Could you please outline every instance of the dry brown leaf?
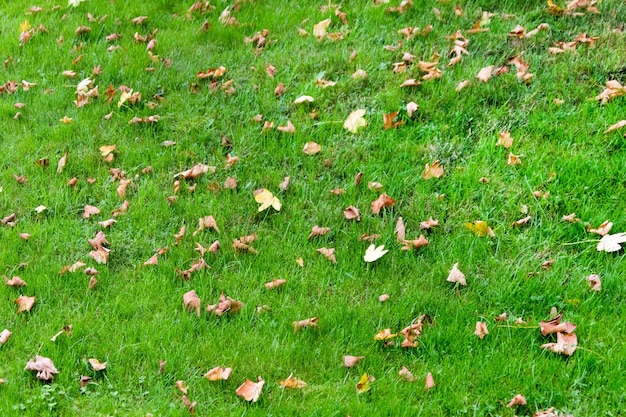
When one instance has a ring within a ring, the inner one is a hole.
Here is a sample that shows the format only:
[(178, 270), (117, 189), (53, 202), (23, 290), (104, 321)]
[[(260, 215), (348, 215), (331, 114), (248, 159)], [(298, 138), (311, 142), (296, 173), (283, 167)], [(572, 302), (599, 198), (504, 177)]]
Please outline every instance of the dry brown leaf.
[(425, 246), (426, 246), (430, 243), (429, 242), (425, 237), (424, 235), (420, 235), (419, 238), (411, 240), (405, 240), (402, 242), (404, 246), (400, 249), (409, 251), (415, 249)]
[(348, 206), (344, 211), (344, 215), (347, 220), (355, 220), (359, 222), (361, 220), (359, 211), (356, 207), (352, 206)]
[(222, 293), (219, 300), (218, 304), (212, 305), (207, 306), (207, 312), (212, 313), (218, 316), (221, 316), (225, 314), (235, 314), (241, 310), (245, 306), (241, 301), (235, 300), (230, 297), (226, 296)]
[(100, 209), (94, 206), (89, 205), (85, 205), (84, 208), (84, 212), (82, 216), (83, 219), (86, 219), (92, 216), (100, 213)]
[(382, 341), (389, 340), (398, 336), (398, 334), (396, 333), (392, 333), (392, 330), (389, 328), (380, 331), (374, 336), (374, 340), (378, 341)]
[(601, 236), (605, 236), (608, 235), (613, 226), (613, 223), (607, 220), (601, 224), (601, 225), (596, 228), (590, 228), (587, 230), (590, 234), (591, 233), (597, 234)]
[(345, 121), (343, 126), (347, 130), (355, 134), (360, 128), (367, 126), (367, 120), (363, 117), (367, 111), (364, 109), (359, 109), (350, 113), (349, 117)]
[(411, 324), (403, 329), (399, 332), (405, 337), (400, 347), (407, 348), (413, 348), (418, 346), (418, 337), (421, 335), (424, 322), (431, 320), (429, 316), (425, 315), (421, 315)]
[(429, 371), (425, 378), (425, 382), (424, 391), (430, 390), (431, 389), (435, 387), (435, 384), (434, 379), (432, 375)]
[(318, 144), (314, 142), (310, 141), (311, 142), (308, 142), (304, 145), (303, 152), (308, 155), (314, 155), (321, 151), (321, 146)]
[(61, 173), (63, 170), (66, 164), (68, 155), (68, 151), (66, 151), (63, 157), (61, 157), (58, 163), (57, 169), (57, 173)]
[(216, 253), (220, 248), (220, 244), (218, 240), (216, 240), (210, 245), (207, 251), (210, 253)]
[(513, 153), (509, 153), (508, 158), (507, 164), (510, 166), (515, 165), (521, 165), (522, 163), (521, 159), (521, 155), (514, 155)]
[(326, 19), (316, 23), (313, 27), (313, 33), (316, 38), (318, 42), (322, 40), (326, 37), (327, 30), (332, 22), (331, 19)]
[(371, 203), (371, 209), (373, 214), (378, 215), (383, 208), (390, 207), (395, 205), (395, 201), (390, 196), (383, 192), (378, 198)]
[(335, 264), (337, 263), (335, 255), (335, 248), (329, 248), (323, 247), (318, 249), (317, 250), (317, 251), (330, 261)]
[(18, 309), (15, 314), (18, 314), (25, 311), (27, 312), (31, 310), (35, 303), (36, 299), (36, 297), (32, 297), (21, 295), (15, 301), (18, 305)]
[(103, 362), (102, 364), (99, 360), (93, 358), (89, 358), (91, 359), (88, 359), (89, 364), (91, 365), (94, 371), (101, 371), (105, 370), (107, 366), (107, 362)]
[(570, 356), (574, 353), (577, 348), (577, 336), (573, 333), (569, 334), (561, 333), (557, 333), (557, 343), (549, 343), (541, 345), (541, 348), (547, 349), (553, 352), (558, 354), (562, 354), (566, 356)]
[(626, 120), (622, 120), (610, 126), (604, 132), (605, 134), (615, 130), (620, 129), (626, 126)]
[(431, 217), (426, 221), (424, 221), (420, 222), (420, 230), (428, 230), (439, 225), (439, 220), (435, 220)]
[(526, 405), (527, 403), (525, 398), (522, 394), (518, 394), (514, 396), (506, 406), (510, 408), (513, 407), (517, 405)]
[(184, 385), (184, 380), (177, 380), (175, 383), (176, 387), (184, 394), (186, 394), (188, 393), (188, 389), (189, 387)]
[(130, 204), (129, 202), (125, 200), (121, 205), (119, 208), (113, 210), (112, 213), (113, 217), (117, 217), (123, 214), (127, 211), (130, 206)]
[(8, 279), (5, 275), (4, 279), (7, 286), (16, 287), (28, 286), (27, 285), (27, 283), (18, 276), (14, 276), (10, 279)]
[(383, 117), (384, 129), (387, 130), (401, 126), (404, 122), (403, 120), (394, 121), (400, 112), (398, 111), (387, 114), (383, 114)]
[(542, 335), (545, 336), (556, 333), (567, 333), (569, 334), (574, 332), (576, 328), (576, 325), (572, 323), (566, 322), (561, 323), (561, 320), (564, 314), (560, 314), (553, 319), (548, 321), (541, 321), (539, 324), (541, 331)]
[(361, 80), (366, 79), (368, 75), (367, 72), (361, 69), (357, 69), (351, 76), (352, 78), (356, 80)]
[(379, 302), (383, 303), (389, 300), (390, 297), (389, 294), (383, 294), (378, 297)]
[(399, 375), (401, 379), (408, 382), (412, 382), (416, 380), (416, 379), (412, 373), (403, 365), (399, 372)]
[(309, 240), (313, 237), (319, 236), (323, 236), (329, 233), (332, 230), (328, 227), (322, 227), (315, 225), (314, 225), (311, 232), (308, 237)]
[(498, 140), (496, 144), (496, 146), (502, 146), (507, 149), (511, 147), (513, 143), (513, 139), (511, 137), (510, 132), (506, 131), (503, 131), (498, 134)]
[(527, 216), (511, 223), (511, 226), (516, 227), (520, 227), (528, 224), (532, 217), (531, 216)]
[(204, 376), (206, 378), (210, 381), (228, 380), (229, 377), (232, 372), (232, 368), (228, 367), (224, 369), (224, 368), (218, 366), (208, 371)]
[(437, 160), (430, 165), (426, 164), (424, 173), (422, 174), (422, 178), (427, 180), (431, 178), (439, 178), (443, 176), (444, 175), (444, 171), (443, 166), (440, 165), (438, 160)]
[(343, 363), (346, 368), (350, 368), (354, 367), (357, 363), (365, 358), (365, 356), (355, 356), (345, 355), (347, 356), (343, 356)]
[(485, 83), (490, 79), (492, 75), (492, 71), (494, 70), (495, 66), (491, 65), (486, 67), (485, 67), (480, 70), (476, 77), (477, 78), (482, 82)]
[(186, 179), (189, 178), (197, 178), (206, 173), (210, 171), (214, 173), (217, 167), (205, 165), (201, 163), (198, 163), (191, 168), (185, 171), (183, 171), (175, 175), (175, 177), (181, 176), (181, 177)]
[(450, 282), (457, 283), (464, 286), (467, 285), (465, 276), (458, 268), (458, 263), (459, 262), (455, 263), (450, 271), (446, 281)]
[(101, 264), (106, 264), (108, 261), (109, 254), (110, 250), (102, 247), (100, 248), (99, 248), (94, 251), (89, 251), (89, 255), (96, 263)]
[(592, 274), (588, 276), (587, 275), (586, 279), (592, 291), (600, 292), (601, 290), (601, 283), (600, 276), (596, 274)]
[(37, 355), (34, 358), (28, 361), (25, 367), (25, 371), (37, 371), (36, 377), (43, 381), (49, 381), (53, 380), (55, 374), (59, 374), (59, 371), (55, 367), (51, 359)]
[(159, 255), (155, 254), (153, 256), (143, 263), (143, 267), (144, 266), (158, 265), (158, 256)]
[(297, 389), (301, 389), (305, 387), (307, 383), (294, 377), (292, 372), (287, 378), (287, 379), (280, 381), (280, 386), (283, 388)]
[(467, 80), (465, 80), (461, 82), (455, 87), (455, 91), (459, 92), (469, 85), (469, 81)]
[(283, 285), (287, 282), (285, 279), (273, 279), (273, 280), (264, 284), (266, 289), (274, 289), (279, 287)]
[(403, 243), (405, 240), (405, 226), (402, 217), (399, 217), (395, 228), (396, 239), (398, 243)]
[(258, 378), (258, 382), (255, 383), (248, 379), (240, 386), (236, 389), (236, 394), (244, 399), (249, 402), (254, 402), (258, 401), (262, 391), (263, 386), (265, 382), (260, 375)]
[(293, 322), (294, 329), (294, 333), (296, 333), (305, 328), (317, 328), (319, 323), (319, 318), (317, 317), (313, 317), (306, 319), (302, 320)]
[(279, 184), (279, 189), (284, 192), (288, 189), (290, 182), (290, 177), (288, 176), (286, 176), (283, 181)]
[(80, 260), (79, 260), (73, 264), (64, 266), (59, 273), (59, 275), (63, 275), (67, 272), (75, 272), (87, 265)]
[(480, 338), (481, 340), (488, 334), (489, 334), (486, 323), (478, 321), (475, 326), (475, 330), (474, 334)]
[(5, 329), (1, 332), (0, 333), (0, 345), (5, 345), (8, 341), (12, 334), (12, 332), (7, 329)]

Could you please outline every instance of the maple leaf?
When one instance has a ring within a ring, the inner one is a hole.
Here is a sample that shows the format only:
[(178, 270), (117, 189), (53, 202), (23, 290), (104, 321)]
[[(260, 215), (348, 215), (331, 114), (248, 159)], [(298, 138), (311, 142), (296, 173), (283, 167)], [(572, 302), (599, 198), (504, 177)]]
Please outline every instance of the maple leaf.
[(101, 264), (105, 264), (108, 262), (109, 252), (111, 251), (105, 248), (98, 248), (97, 250), (89, 252), (89, 255), (96, 263)]
[(321, 21), (317, 23), (313, 26), (313, 33), (316, 38), (317, 38), (318, 42), (322, 40), (326, 37), (327, 30), (332, 22), (330, 18)]
[(562, 354), (566, 356), (570, 356), (574, 353), (577, 348), (578, 343), (576, 334), (572, 333), (570, 334), (560, 333), (556, 333), (557, 337), (557, 343), (549, 343), (541, 345), (541, 348), (546, 349), (558, 354)]
[(432, 373), (428, 372), (425, 378), (425, 382), (424, 391), (430, 390), (431, 389), (435, 387), (435, 384), (434, 379), (432, 375)]
[(365, 373), (364, 373), (357, 384), (356, 385), (357, 391), (359, 394), (363, 394), (371, 389), (370, 384), (370, 382), (376, 381), (374, 377)]
[(425, 171), (422, 175), (423, 179), (427, 180), (431, 178), (439, 178), (443, 176), (444, 172), (443, 166), (440, 165), (438, 160), (437, 160), (430, 165), (428, 164), (425, 165)]
[(491, 65), (486, 67), (485, 67), (480, 70), (476, 77), (477, 78), (482, 82), (485, 83), (490, 79), (492, 75), (492, 71), (494, 70), (495, 66)]
[(93, 358), (89, 358), (91, 359), (88, 359), (89, 364), (91, 365), (94, 371), (101, 371), (105, 370), (107, 366), (107, 362), (103, 362), (102, 364), (99, 360)]
[(355, 366), (358, 362), (366, 358), (364, 357), (366, 356), (354, 356), (346, 355), (342, 357), (344, 366), (347, 368), (351, 368)]
[(527, 403), (525, 398), (522, 394), (518, 394), (514, 396), (506, 406), (510, 408), (513, 407), (517, 405), (526, 405)]
[(297, 389), (301, 389), (307, 385), (307, 383), (294, 377), (292, 372), (287, 378), (287, 379), (280, 381), (280, 386), (283, 388)]
[(195, 236), (200, 232), (206, 229), (212, 229), (219, 233), (219, 229), (213, 216), (209, 215), (204, 217), (199, 218), (199, 224), (198, 228), (195, 232), (194, 230), (193, 236)]
[(323, 236), (329, 233), (332, 230), (328, 227), (322, 227), (315, 225), (314, 225), (311, 232), (308, 237), (309, 240), (313, 237), (319, 236)]
[(28, 286), (27, 285), (27, 283), (18, 276), (14, 276), (10, 279), (4, 276), (4, 280), (7, 286), (16, 287)]
[(314, 142), (310, 141), (311, 142), (308, 142), (304, 145), (303, 152), (308, 155), (314, 155), (321, 151), (321, 146), (318, 144)]
[(589, 228), (587, 232), (597, 234), (601, 236), (605, 236), (608, 235), (613, 226), (613, 223), (607, 220), (606, 220), (597, 228)]
[(236, 394), (244, 399), (249, 402), (254, 402), (258, 401), (262, 391), (263, 386), (265, 382), (260, 375), (258, 378), (258, 382), (252, 382), (249, 378), (241, 385), (236, 389)]
[(614, 252), (618, 251), (622, 249), (621, 243), (626, 242), (626, 233), (622, 232), (617, 234), (609, 235), (608, 234), (603, 236), (597, 246), (597, 251)]
[(381, 209), (386, 207), (390, 207), (395, 205), (395, 200), (394, 200), (388, 195), (386, 193), (382, 193), (378, 198), (371, 203), (371, 209), (373, 214), (377, 215), (379, 214)]
[(506, 131), (503, 131), (498, 134), (498, 140), (496, 144), (496, 146), (502, 146), (507, 149), (511, 147), (513, 143), (513, 139), (511, 137), (510, 132)]
[(495, 234), (485, 221), (477, 220), (474, 223), (468, 222), (465, 223), (465, 227), (469, 230), (473, 232), (477, 236), (484, 237), (488, 236), (495, 237)]
[(359, 222), (361, 220), (359, 211), (356, 207), (352, 206), (348, 206), (344, 211), (344, 217), (348, 220), (355, 220)]
[(488, 334), (489, 334), (486, 323), (478, 321), (479, 322), (476, 322), (475, 330), (474, 334), (480, 338), (481, 340)]
[(420, 230), (428, 230), (439, 225), (439, 220), (434, 220), (431, 216), (428, 220), (420, 222)]
[(59, 374), (59, 371), (55, 367), (51, 359), (37, 355), (34, 358), (28, 361), (25, 367), (25, 371), (37, 371), (36, 377), (41, 380), (45, 381), (49, 381), (53, 380), (55, 374)]
[(601, 283), (600, 276), (596, 274), (592, 274), (588, 276), (587, 275), (586, 279), (592, 291), (600, 292), (601, 290)]
[(359, 109), (350, 113), (350, 114), (342, 126), (347, 130), (353, 133), (357, 133), (360, 128), (367, 126), (367, 120), (363, 117), (367, 111), (364, 109)]
[(31, 310), (35, 303), (36, 299), (36, 297), (30, 297), (22, 295), (15, 300), (16, 305), (17, 303), (18, 305), (18, 309), (15, 314), (18, 314), (25, 311), (28, 312)]
[(225, 369), (219, 366), (208, 371), (204, 376), (206, 378), (210, 381), (228, 380), (229, 377), (232, 372), (232, 368), (229, 367), (225, 368)]
[(317, 250), (317, 251), (330, 261), (335, 264), (337, 263), (335, 255), (335, 248), (329, 248), (323, 247), (318, 249)]
[(467, 285), (465, 276), (458, 268), (458, 263), (459, 262), (455, 263), (450, 271), (446, 281), (455, 283), (459, 283), (459, 284), (464, 286)]
[(563, 314), (560, 314), (553, 319), (548, 321), (542, 321), (539, 323), (542, 335), (545, 336), (549, 334), (559, 333), (572, 333), (576, 330), (576, 325), (572, 323), (565, 322), (561, 323), (561, 321)]
[(404, 380), (404, 381), (411, 382), (415, 381), (416, 379), (412, 373), (403, 365), (400, 370), (399, 373), (400, 378)]
[(282, 205), (279, 199), (272, 194), (269, 190), (265, 189), (261, 189), (254, 192), (254, 198), (257, 203), (261, 204), (258, 209), (258, 212), (261, 212), (272, 206), (276, 211), (280, 211)]
[(404, 121), (400, 120), (394, 123), (394, 119), (398, 116), (399, 112), (400, 111), (396, 111), (389, 114), (383, 114), (383, 117), (384, 129), (387, 130), (394, 128), (396, 128), (404, 124)]
[(364, 256), (364, 261), (368, 263), (374, 262), (375, 261), (379, 259), (386, 254), (390, 250), (384, 250), (384, 245), (380, 245), (377, 248), (375, 244), (371, 244), (367, 249)]
[(283, 285), (287, 282), (285, 279), (273, 279), (273, 280), (264, 284), (265, 288), (268, 289), (272, 289), (277, 288)]

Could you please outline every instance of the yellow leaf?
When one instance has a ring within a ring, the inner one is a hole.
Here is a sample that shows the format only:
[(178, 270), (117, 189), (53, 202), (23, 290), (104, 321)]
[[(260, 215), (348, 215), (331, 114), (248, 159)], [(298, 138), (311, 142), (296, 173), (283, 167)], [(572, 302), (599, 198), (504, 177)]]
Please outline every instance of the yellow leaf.
[(100, 151), (102, 156), (105, 157), (112, 153), (112, 152), (116, 150), (116, 146), (115, 144), (113, 145), (105, 145), (100, 147), (99, 149)]
[(344, 122), (344, 128), (353, 133), (356, 133), (359, 128), (367, 126), (367, 120), (362, 117), (366, 114), (366, 109), (359, 109), (352, 112)]
[(321, 21), (314, 25), (313, 29), (313, 33), (319, 41), (323, 39), (326, 35), (326, 31), (330, 25), (331, 23), (331, 19), (326, 19), (322, 21)]
[(24, 20), (26, 21), (20, 23), (20, 32), (27, 32), (30, 30), (31, 26), (29, 21), (28, 20)]
[(264, 211), (271, 206), (277, 211), (280, 211), (282, 205), (279, 199), (273, 195), (268, 189), (263, 189), (255, 195), (254, 198), (257, 203), (261, 204), (258, 209), (258, 212)]
[(469, 222), (465, 222), (465, 226), (477, 236), (485, 237), (486, 236), (495, 237), (495, 234), (485, 221), (477, 220), (473, 223)]
[(372, 382), (376, 379), (374, 377), (369, 375), (366, 373), (364, 373), (357, 384), (356, 385), (357, 390), (359, 394), (365, 393), (366, 392), (370, 390), (370, 382)]
[(561, 16), (564, 14), (565, 10), (550, 0), (548, 0), (547, 3), (547, 12), (552, 15), (557, 16)]

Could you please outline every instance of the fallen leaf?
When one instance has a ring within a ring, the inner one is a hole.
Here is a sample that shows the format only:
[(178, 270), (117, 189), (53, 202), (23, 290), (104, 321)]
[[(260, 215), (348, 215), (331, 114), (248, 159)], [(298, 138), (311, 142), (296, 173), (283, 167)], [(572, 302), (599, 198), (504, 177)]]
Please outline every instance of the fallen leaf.
[(292, 134), (296, 132), (296, 128), (295, 127), (289, 119), (287, 122), (287, 125), (283, 126), (278, 126), (277, 129), (278, 130), (284, 133), (288, 133)]
[(593, 233), (597, 234), (601, 236), (605, 236), (608, 235), (613, 226), (613, 223), (607, 220), (606, 220), (597, 228), (589, 228), (588, 231), (589, 233)]
[(510, 132), (506, 131), (503, 131), (498, 134), (498, 140), (496, 144), (496, 146), (502, 146), (507, 149), (511, 147), (513, 143), (513, 139), (511, 137)]
[(307, 383), (294, 377), (292, 372), (287, 378), (287, 379), (280, 381), (280, 386), (283, 388), (297, 389), (301, 389), (307, 385)]
[(254, 195), (255, 201), (262, 205), (258, 207), (258, 212), (262, 212), (271, 206), (277, 211), (280, 211), (282, 205), (279, 199), (272, 194), (268, 189), (262, 189), (255, 192)]
[(109, 250), (105, 248), (99, 248), (97, 249), (89, 252), (89, 255), (96, 263), (101, 264), (106, 264), (108, 261), (109, 254)]
[(430, 390), (431, 389), (435, 387), (435, 384), (434, 379), (432, 375), (432, 373), (428, 372), (425, 378), (425, 382), (424, 391)]
[(482, 82), (485, 83), (491, 78), (493, 69), (496, 67), (492, 65), (485, 67), (480, 70), (476, 77), (477, 78)]
[(371, 203), (371, 209), (373, 214), (378, 215), (380, 212), (380, 210), (386, 207), (390, 207), (395, 205), (395, 200), (393, 200), (390, 196), (385, 193), (382, 193), (378, 198)]
[(290, 177), (288, 176), (286, 176), (283, 181), (279, 185), (279, 189), (284, 192), (288, 189), (290, 182)]
[(218, 316), (221, 316), (227, 313), (230, 314), (235, 314), (241, 310), (245, 306), (242, 302), (231, 298), (226, 296), (222, 293), (219, 300), (218, 304), (212, 305), (207, 306), (207, 312), (212, 313)]
[(526, 225), (530, 221), (532, 217), (531, 216), (527, 216), (512, 223), (511, 222), (511, 226), (516, 227), (520, 227)]
[(75, 272), (86, 266), (87, 265), (80, 260), (79, 260), (73, 264), (64, 266), (59, 273), (59, 275), (63, 275), (67, 272)]
[(59, 374), (59, 371), (55, 367), (51, 359), (37, 355), (34, 358), (28, 361), (25, 367), (25, 371), (37, 371), (36, 377), (41, 380), (45, 381), (49, 381), (53, 380), (55, 374)]
[(27, 285), (27, 283), (18, 276), (13, 276), (10, 280), (6, 277), (4, 277), (5, 282), (7, 286), (16, 287), (28, 286)]
[(558, 354), (562, 354), (566, 356), (570, 356), (574, 353), (577, 348), (577, 336), (573, 333), (571, 334), (557, 333), (557, 343), (549, 343), (541, 345), (541, 348), (546, 349)]
[(525, 398), (522, 394), (518, 394), (514, 396), (506, 406), (510, 408), (513, 407), (517, 405), (526, 405), (527, 403)]
[(412, 382), (416, 380), (416, 379), (412, 373), (403, 365), (399, 371), (399, 375), (401, 379), (408, 382)]
[(35, 303), (36, 299), (36, 297), (32, 297), (21, 295), (15, 301), (18, 305), (18, 309), (15, 314), (18, 314), (25, 311), (27, 312), (31, 310)]
[(402, 217), (399, 217), (394, 231), (396, 236), (396, 239), (398, 243), (402, 243), (405, 239), (405, 226)]
[(329, 233), (332, 230), (328, 227), (322, 227), (315, 225), (314, 225), (311, 232), (308, 237), (309, 240), (313, 237), (319, 236), (323, 236)]
[(422, 174), (422, 178), (426, 180), (430, 179), (431, 178), (439, 178), (443, 176), (444, 174), (443, 166), (440, 165), (438, 160), (437, 160), (430, 165), (426, 164), (424, 173)]
[(465, 227), (472, 232), (477, 236), (484, 237), (488, 236), (495, 237), (495, 234), (485, 221), (477, 220), (474, 223), (468, 222), (465, 223)]
[(343, 363), (346, 368), (350, 368), (354, 367), (357, 363), (365, 358), (365, 356), (353, 356), (347, 355), (342, 357), (343, 359)]
[(302, 95), (295, 99), (293, 103), (295, 104), (299, 104), (306, 103), (306, 102), (310, 103), (314, 102), (314, 98), (310, 96), (306, 95)]
[(376, 247), (376, 245), (372, 244), (367, 249), (364, 256), (364, 261), (368, 263), (374, 262), (375, 261), (379, 259), (386, 254), (390, 250), (384, 250), (384, 245), (379, 245), (381, 246)]
[(379, 302), (383, 303), (389, 300), (390, 297), (389, 294), (383, 294), (378, 297)]
[(5, 329), (1, 332), (0, 333), (0, 343), (1, 345), (5, 345), (8, 341), (12, 334), (12, 332), (7, 329)]
[(455, 91), (459, 92), (463, 89), (469, 85), (469, 82), (470, 81), (466, 80), (461, 82), (455, 87)]
[(199, 218), (199, 224), (198, 228), (195, 232), (194, 230), (193, 236), (195, 236), (200, 232), (207, 229), (212, 229), (216, 231), (218, 233), (220, 232), (215, 219), (212, 215), (211, 215)]
[(359, 223), (361, 219), (359, 210), (355, 207), (354, 206), (350, 206), (345, 209), (343, 213), (346, 219), (349, 220), (355, 220)]
[(409, 251), (411, 250), (426, 246), (430, 243), (429, 242), (425, 237), (424, 235), (420, 235), (419, 238), (411, 240), (405, 240), (402, 242), (404, 246), (400, 249), (403, 250)]
[(283, 285), (287, 282), (285, 279), (273, 279), (273, 280), (264, 284), (266, 289), (274, 289), (279, 287)]
[(143, 263), (143, 267), (144, 266), (158, 265), (158, 255), (156, 254)]
[(450, 271), (446, 281), (450, 282), (457, 283), (464, 286), (467, 285), (465, 276), (458, 268), (458, 263), (459, 262), (455, 263)]
[(396, 333), (392, 333), (392, 329), (388, 328), (378, 332), (374, 337), (374, 340), (379, 341), (383, 341), (391, 339), (396, 337), (399, 335)]
[(93, 358), (89, 358), (88, 361), (92, 367), (94, 371), (101, 371), (105, 370), (107, 366), (107, 362), (103, 362), (102, 364), (99, 360)]
[(331, 19), (325, 19), (315, 24), (313, 28), (313, 33), (316, 38), (318, 42), (322, 40), (326, 37), (327, 30), (332, 22)]
[(367, 111), (364, 109), (359, 109), (350, 113), (349, 117), (345, 121), (343, 126), (347, 130), (353, 133), (357, 133), (360, 128), (367, 126), (367, 120), (363, 117)]
[(225, 369), (219, 366), (208, 371), (204, 376), (206, 378), (210, 381), (217, 381), (222, 380), (226, 381), (229, 377), (232, 372), (232, 368), (229, 367), (225, 368)]
[(600, 292), (601, 290), (601, 283), (600, 276), (596, 274), (592, 274), (588, 276), (587, 275), (586, 279), (592, 291)]
[(118, 147), (114, 144), (115, 145), (105, 145), (100, 147), (99, 150), (101, 154), (101, 156), (105, 158), (112, 154), (117, 148)]
[(216, 167), (212, 166), (205, 165), (201, 163), (198, 163), (191, 168), (185, 171), (178, 173), (174, 177), (180, 176), (186, 179), (189, 178), (197, 178), (206, 173), (210, 171), (213, 173), (216, 171)]
[(626, 233), (622, 232), (616, 234), (603, 236), (597, 246), (597, 251), (614, 252), (618, 251), (622, 249), (621, 243), (626, 242)]
[(622, 120), (610, 126), (604, 132), (605, 134), (615, 130), (620, 129), (626, 126), (626, 120)]
[(376, 379), (372, 376), (365, 373), (364, 373), (357, 384), (356, 383), (357, 392), (360, 394), (364, 393), (370, 390), (371, 389), (370, 384), (370, 382), (372, 382)]
[(383, 114), (383, 117), (384, 129), (387, 130), (394, 128), (396, 128), (405, 123), (401, 120), (393, 122), (400, 112), (398, 111), (387, 114)]
[(317, 251), (330, 261), (335, 264), (337, 263), (335, 255), (335, 248), (329, 248), (323, 247), (318, 249), (317, 250)]
[(478, 321), (479, 322), (476, 322), (475, 330), (474, 334), (480, 338), (481, 340), (488, 334), (489, 334), (486, 323)]
[(319, 319), (318, 317), (314, 317), (302, 320), (293, 322), (294, 329), (294, 333), (296, 333), (302, 329), (310, 327), (315, 328), (317, 328)]
[(249, 402), (254, 402), (258, 401), (262, 391), (263, 386), (265, 382), (259, 375), (258, 382), (255, 383), (248, 379), (241, 385), (236, 389), (236, 394), (244, 399)]
[(321, 147), (320, 145), (316, 143), (311, 141), (306, 143), (303, 149), (303, 152), (308, 155), (314, 155), (321, 151)]
[(539, 324), (541, 331), (542, 335), (545, 336), (556, 333), (567, 333), (569, 334), (574, 332), (576, 328), (576, 325), (572, 323), (566, 322), (561, 323), (561, 321), (563, 314), (560, 314), (551, 320), (547, 321), (541, 321)]
[(68, 151), (66, 151), (63, 157), (61, 157), (58, 163), (57, 169), (57, 173), (61, 173), (63, 170), (66, 164), (68, 155)]
[(439, 225), (439, 220), (435, 220), (431, 217), (426, 221), (424, 221), (420, 222), (420, 230), (428, 230)]
[(84, 208), (84, 212), (82, 216), (83, 219), (86, 219), (92, 216), (100, 213), (100, 209), (94, 206), (89, 205), (85, 205)]
[(189, 387), (184, 385), (184, 380), (177, 380), (175, 383), (176, 387), (184, 394), (186, 394), (188, 393), (188, 389)]

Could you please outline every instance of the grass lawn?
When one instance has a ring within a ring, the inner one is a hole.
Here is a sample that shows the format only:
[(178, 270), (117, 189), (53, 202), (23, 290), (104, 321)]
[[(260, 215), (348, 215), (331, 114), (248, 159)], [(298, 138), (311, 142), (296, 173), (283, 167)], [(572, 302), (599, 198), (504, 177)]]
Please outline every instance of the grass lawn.
[[(595, 250), (602, 234), (626, 232), (625, 127), (604, 132), (625, 117), (626, 95), (626, 2), (617, 0), (558, 2), (556, 7), (539, 0), (374, 2), (362, 0), (339, 3), (271, 0), (151, 1), (87, 0), (73, 5), (42, 0), (0, 4), (0, 133), (0, 273), (10, 279), (18, 275), (28, 285), (0, 287), (0, 327), (13, 333), (0, 348), (0, 415), (9, 416), (79, 415), (84, 416), (288, 415), (327, 416), (623, 416), (626, 405), (626, 348), (623, 335), (626, 291), (624, 253)], [(37, 355), (52, 360), (58, 373), (45, 382), (24, 366)], [(250, 402), (235, 393), (239, 386), (260, 376), (265, 382), (257, 402)], [(557, 316), (578, 327), (543, 336), (539, 324)], [(364, 234), (390, 251), (372, 263), (363, 261), (369, 243)], [(233, 368), (228, 380), (211, 381), (204, 375), (217, 366)], [(343, 122), (358, 109), (367, 123), (348, 131)], [(280, 383), (291, 374), (308, 384), (301, 389), (282, 388)], [(429, 245), (404, 243), (396, 231), (401, 217), (407, 242), (424, 235)], [(446, 281), (457, 262), (468, 285)], [(17, 313), (19, 296), (36, 297), (31, 310)], [(383, 329), (407, 333), (383, 342), (374, 338)], [(371, 205), (384, 193), (392, 199), (376, 215)], [(593, 291), (586, 277), (598, 274), (602, 291)], [(356, 383), (370, 375), (376, 379), (360, 394)], [(349, 205), (360, 211), (360, 222), (343, 215)], [(344, 367), (344, 356), (364, 356), (354, 367)], [(398, 375), (403, 365), (415, 376), (411, 383)], [(294, 331), (294, 322), (308, 319), (315, 325)], [(558, 339), (569, 343), (553, 346), (560, 354), (541, 347)], [(486, 324), (488, 335), (476, 336), (477, 321)], [(280, 288), (265, 288), (274, 278), (287, 280)], [(317, 251), (334, 248), (335, 263)], [(106, 362), (106, 370), (96, 371), (90, 359)], [(527, 404), (506, 406), (519, 393)], [(258, 199), (275, 205), (259, 212)], [(308, 237), (315, 225), (324, 228), (319, 236)], [(436, 386), (424, 389), (429, 372)], [(419, 225), (432, 217), (438, 226)]]

